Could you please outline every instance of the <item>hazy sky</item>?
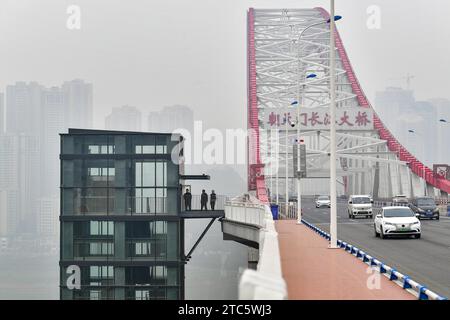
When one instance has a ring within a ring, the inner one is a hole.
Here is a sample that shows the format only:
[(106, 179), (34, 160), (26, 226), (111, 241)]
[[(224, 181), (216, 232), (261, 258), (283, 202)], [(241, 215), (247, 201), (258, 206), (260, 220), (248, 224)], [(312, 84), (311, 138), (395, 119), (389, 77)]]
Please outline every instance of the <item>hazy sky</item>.
[[(105, 114), (113, 107), (127, 104), (137, 106), (146, 114), (150, 110), (173, 104), (186, 104), (194, 109), (196, 118), (205, 120), (205, 126), (221, 128), (246, 126), (246, 11), (249, 7), (262, 8), (301, 8), (323, 6), (328, 9), (328, 1), (208, 0), (2, 0), (0, 10), (0, 71), (0, 91), (4, 91), (6, 85), (19, 80), (35, 80), (47, 85), (58, 85), (65, 80), (81, 78), (94, 84), (95, 124), (103, 128)], [(440, 97), (449, 98), (450, 56), (450, 29), (447, 21), (450, 10), (450, 2), (446, 0), (336, 0), (336, 13), (343, 16), (338, 27), (359, 80), (372, 102), (375, 92), (389, 85), (405, 85), (405, 80), (389, 80), (405, 76), (408, 72), (415, 76), (411, 86), (419, 100)], [(71, 4), (79, 5), (81, 9), (81, 30), (71, 31), (66, 28), (67, 8)], [(378, 5), (381, 9), (381, 30), (369, 30), (366, 25), (368, 16), (366, 10), (369, 5)]]

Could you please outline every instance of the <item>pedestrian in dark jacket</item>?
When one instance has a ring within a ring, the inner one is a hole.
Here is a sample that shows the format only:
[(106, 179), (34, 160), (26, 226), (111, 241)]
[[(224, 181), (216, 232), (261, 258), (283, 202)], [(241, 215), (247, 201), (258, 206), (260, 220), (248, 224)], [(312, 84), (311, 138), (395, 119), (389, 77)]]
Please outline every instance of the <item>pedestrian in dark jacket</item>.
[(192, 210), (191, 207), (192, 195), (189, 190), (190, 189), (186, 189), (186, 191), (184, 195), (183, 196), (185, 204), (185, 209), (186, 211), (190, 211)]
[(212, 190), (210, 197), (210, 202), (211, 210), (214, 210), (215, 209), (215, 205), (217, 198), (217, 197), (214, 190)]
[(204, 191), (206, 190), (202, 190), (201, 199), (201, 209), (202, 211), (204, 207), (206, 211), (207, 210), (208, 194)]

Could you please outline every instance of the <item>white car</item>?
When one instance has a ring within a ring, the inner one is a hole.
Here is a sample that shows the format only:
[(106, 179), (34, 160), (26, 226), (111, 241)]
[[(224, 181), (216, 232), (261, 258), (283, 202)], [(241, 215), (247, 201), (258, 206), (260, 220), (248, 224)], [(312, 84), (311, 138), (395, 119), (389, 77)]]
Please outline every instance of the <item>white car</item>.
[(417, 216), (409, 207), (390, 206), (388, 207), (383, 207), (380, 213), (375, 216), (374, 223), (374, 228), (375, 236), (384, 239), (388, 236), (393, 235), (398, 235), (413, 236), (416, 238), (421, 238), (421, 224)]
[(327, 196), (318, 196), (318, 198), (316, 200), (316, 208), (321, 208), (319, 207), (325, 206), (329, 208), (331, 207), (331, 201), (329, 197)]
[(373, 207), (372, 209), (373, 199), (368, 195), (352, 195), (349, 197), (348, 204), (348, 215), (350, 219), (354, 219), (356, 216), (373, 217)]

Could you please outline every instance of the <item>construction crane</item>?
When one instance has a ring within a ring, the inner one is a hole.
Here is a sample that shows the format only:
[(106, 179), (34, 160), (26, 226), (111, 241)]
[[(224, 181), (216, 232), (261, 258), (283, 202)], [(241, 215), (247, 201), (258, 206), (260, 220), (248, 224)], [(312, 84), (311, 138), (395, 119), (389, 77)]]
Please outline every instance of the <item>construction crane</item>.
[(410, 88), (411, 79), (415, 78), (415, 76), (411, 75), (408, 73), (406, 76), (398, 78), (391, 78), (388, 80), (406, 80), (406, 89), (409, 90)]

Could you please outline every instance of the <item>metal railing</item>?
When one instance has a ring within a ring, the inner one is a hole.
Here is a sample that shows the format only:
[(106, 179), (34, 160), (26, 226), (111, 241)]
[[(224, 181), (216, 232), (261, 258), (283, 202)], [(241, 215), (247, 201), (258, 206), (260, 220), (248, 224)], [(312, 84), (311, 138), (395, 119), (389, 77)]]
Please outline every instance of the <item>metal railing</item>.
[(260, 228), (264, 228), (265, 224), (265, 216), (264, 205), (258, 204), (235, 201), (228, 201), (225, 206), (225, 218), (229, 220), (251, 225), (254, 225)]
[[(84, 196), (82, 197), (75, 197), (73, 203), (73, 214), (78, 215), (106, 215), (118, 213), (118, 214), (135, 215), (160, 214), (164, 214), (168, 212), (168, 197), (135, 197), (129, 196), (124, 198), (112, 196)], [(225, 204), (229, 199), (227, 196), (221, 195), (217, 195), (214, 207), (214, 210), (224, 210)], [(191, 210), (201, 210), (201, 195), (192, 195), (191, 202)], [(206, 204), (206, 210), (208, 211), (212, 210), (210, 195), (208, 195), (208, 201)], [(186, 208), (183, 196), (181, 199), (181, 211), (188, 211)]]
[(128, 213), (133, 214), (162, 214), (167, 212), (167, 197), (128, 197), (127, 202), (128, 200)]
[[(215, 203), (214, 210), (224, 210), (225, 206), (225, 204), (228, 200), (228, 197), (223, 195), (216, 195), (216, 199)], [(201, 195), (192, 195), (191, 202), (191, 210), (201, 210)], [(208, 200), (206, 204), (206, 210), (212, 210), (212, 208), (210, 198), (210, 194), (208, 194)], [(188, 211), (190, 210), (186, 210), (186, 207), (184, 198), (182, 195), (181, 202), (181, 211)]]
[(126, 241), (126, 258), (146, 258), (151, 257), (155, 259), (159, 259), (164, 260), (167, 258), (167, 243), (166, 239), (156, 238), (147, 238), (143, 239), (131, 239)]
[(292, 202), (287, 205), (286, 204), (286, 203), (279, 204), (279, 219), (283, 219), (290, 220), (297, 219), (297, 204), (296, 202)]
[(86, 196), (82, 197), (75, 198), (73, 204), (74, 204), (73, 209), (74, 214), (78, 214), (83, 215), (87, 214), (98, 215), (106, 214), (109, 212), (114, 212), (115, 206), (114, 197), (102, 196)]
[(133, 215), (136, 214), (162, 214), (167, 213), (167, 197), (126, 197), (122, 198), (113, 196), (85, 196), (81, 197), (75, 198), (73, 204), (73, 213), (76, 215), (105, 215), (116, 213)]

